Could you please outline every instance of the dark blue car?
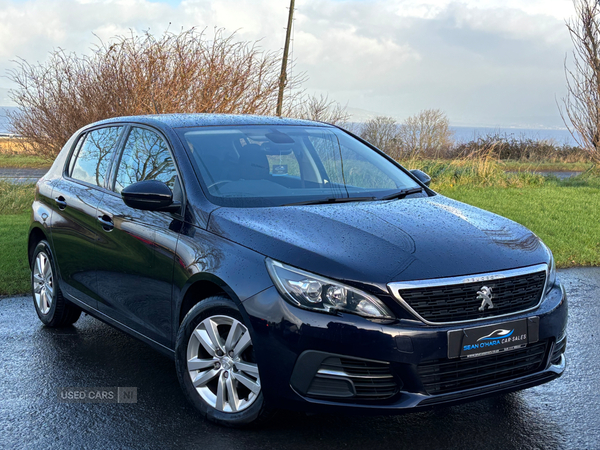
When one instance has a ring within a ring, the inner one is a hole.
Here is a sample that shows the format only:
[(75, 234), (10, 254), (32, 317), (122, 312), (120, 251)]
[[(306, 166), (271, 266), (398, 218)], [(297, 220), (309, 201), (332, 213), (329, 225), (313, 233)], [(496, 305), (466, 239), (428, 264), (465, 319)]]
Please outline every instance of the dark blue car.
[(121, 117), (94, 123), (73, 134), (49, 171), (37, 184), (28, 246), (35, 309), (44, 325), (56, 327), (74, 324), (83, 311), (140, 339), (175, 359), (178, 377), (186, 397), (208, 419), (225, 425), (241, 425), (264, 420), (276, 409), (330, 412), (398, 413), (454, 403), (535, 386), (561, 376), (565, 368), (567, 302), (564, 289), (557, 280), (552, 252), (531, 231), (509, 220), (436, 194), (429, 187), (429, 177), (421, 171), (409, 171), (353, 134), (328, 124), (279, 118), (198, 114)]

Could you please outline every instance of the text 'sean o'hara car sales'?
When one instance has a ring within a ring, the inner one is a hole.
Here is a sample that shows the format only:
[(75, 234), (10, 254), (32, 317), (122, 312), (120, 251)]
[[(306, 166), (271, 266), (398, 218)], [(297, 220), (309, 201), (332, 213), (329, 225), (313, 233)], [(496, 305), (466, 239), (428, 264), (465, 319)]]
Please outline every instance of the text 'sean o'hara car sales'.
[(409, 171), (371, 145), (341, 128), (317, 122), (254, 116), (200, 115), (158, 115), (108, 119), (80, 129), (65, 145), (49, 172), (37, 183), (29, 239), (34, 306), (42, 323), (55, 327), (73, 324), (83, 311), (143, 341), (175, 359), (178, 378), (186, 397), (207, 419), (226, 425), (241, 425), (266, 420), (274, 410), (285, 409), (314, 412), (398, 414), (536, 386), (559, 377), (565, 369), (567, 298), (556, 276), (553, 254), (536, 235), (515, 222), (439, 195), (429, 187), (429, 177), (421, 171)]

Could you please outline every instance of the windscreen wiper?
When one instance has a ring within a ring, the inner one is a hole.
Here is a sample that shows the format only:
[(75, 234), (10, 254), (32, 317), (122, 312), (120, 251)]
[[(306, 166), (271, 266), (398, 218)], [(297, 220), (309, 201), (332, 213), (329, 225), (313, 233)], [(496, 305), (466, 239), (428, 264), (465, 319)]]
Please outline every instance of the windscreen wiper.
[(377, 199), (378, 201), (397, 199), (403, 198), (408, 195), (421, 192), (423, 191), (423, 187), (416, 187), (414, 188), (403, 189), (394, 193)]
[(333, 198), (319, 199), (285, 204), (282, 206), (288, 206), (311, 205), (326, 204), (341, 203), (352, 202), (373, 201), (377, 199), (374, 197), (349, 197), (339, 198), (335, 197)]

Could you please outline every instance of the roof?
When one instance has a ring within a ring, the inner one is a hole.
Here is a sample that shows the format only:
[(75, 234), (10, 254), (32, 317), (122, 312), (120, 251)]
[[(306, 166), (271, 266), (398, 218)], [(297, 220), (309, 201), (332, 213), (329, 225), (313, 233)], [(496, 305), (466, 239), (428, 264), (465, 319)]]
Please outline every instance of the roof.
[(164, 125), (173, 128), (237, 125), (291, 125), (320, 126), (327, 127), (331, 125), (325, 123), (306, 120), (254, 115), (214, 114), (158, 114), (156, 115), (124, 116), (107, 119), (96, 123), (94, 125), (117, 122), (131, 122), (152, 125)]

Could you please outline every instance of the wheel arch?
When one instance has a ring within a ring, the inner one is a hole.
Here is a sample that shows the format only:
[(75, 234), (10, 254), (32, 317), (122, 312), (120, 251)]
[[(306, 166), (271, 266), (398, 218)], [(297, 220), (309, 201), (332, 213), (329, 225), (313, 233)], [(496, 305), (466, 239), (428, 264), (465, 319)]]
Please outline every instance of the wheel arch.
[(31, 267), (33, 253), (37, 245), (43, 240), (47, 240), (46, 234), (42, 228), (38, 226), (33, 226), (30, 231), (28, 238), (28, 245), (27, 250), (29, 266)]
[(208, 298), (219, 295), (225, 296), (233, 300), (240, 311), (244, 315), (240, 300), (231, 287), (221, 279), (214, 275), (206, 273), (200, 273), (190, 278), (183, 289), (181, 291), (180, 300), (177, 307), (176, 316), (176, 327), (178, 328), (186, 315), (195, 305)]

